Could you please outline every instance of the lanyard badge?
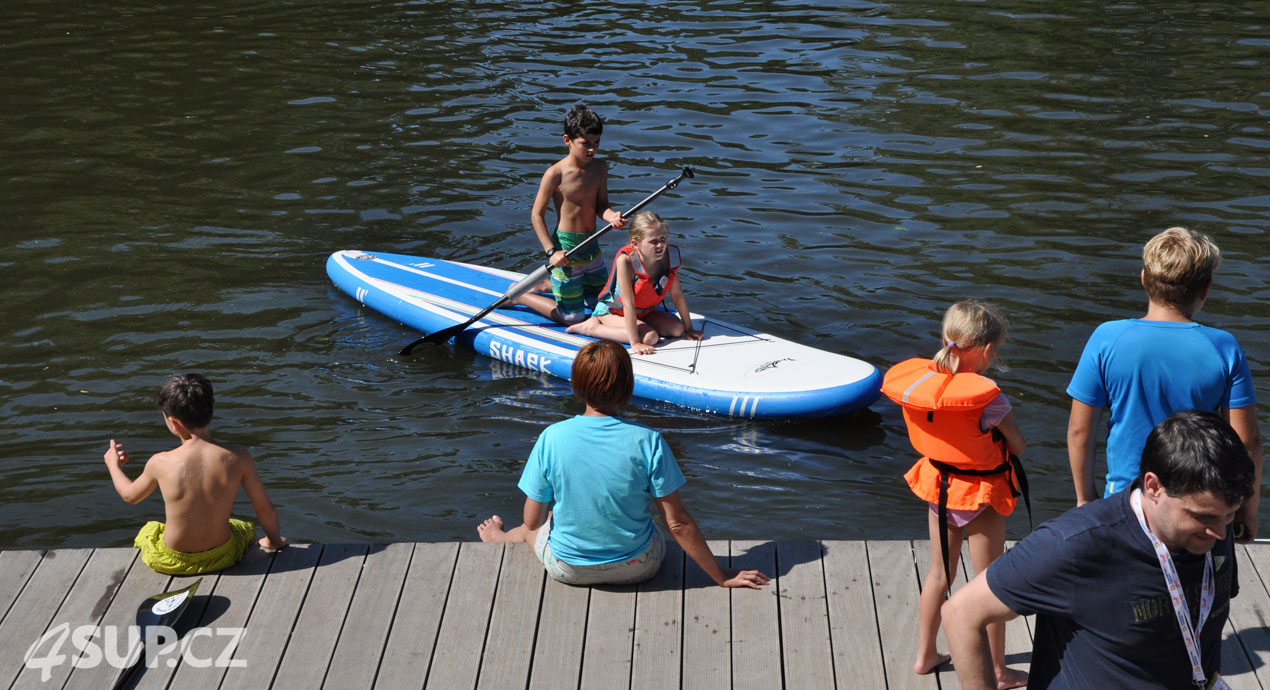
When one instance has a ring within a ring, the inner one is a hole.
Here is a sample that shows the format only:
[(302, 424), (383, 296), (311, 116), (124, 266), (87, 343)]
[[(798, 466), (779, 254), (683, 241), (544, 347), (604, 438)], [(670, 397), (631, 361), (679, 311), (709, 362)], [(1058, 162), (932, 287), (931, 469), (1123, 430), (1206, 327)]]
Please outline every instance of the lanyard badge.
[(1130, 504), (1144, 533), (1151, 541), (1161, 565), (1166, 585), (1177, 617), (1183, 640), (1192, 668), (1192, 680), (1197, 687), (1215, 690), (1225, 690), (1230, 687), (1216, 672), (1210, 680), (1204, 676), (1199, 645), (1199, 634), (1207, 620), (1215, 598), (1213, 582), (1213, 561), (1211, 553), (1206, 553), (1201, 592), (1198, 625), (1193, 627), (1180, 578), (1168, 549), (1147, 526), (1141, 503), (1141, 489), (1134, 489), (1130, 497)]

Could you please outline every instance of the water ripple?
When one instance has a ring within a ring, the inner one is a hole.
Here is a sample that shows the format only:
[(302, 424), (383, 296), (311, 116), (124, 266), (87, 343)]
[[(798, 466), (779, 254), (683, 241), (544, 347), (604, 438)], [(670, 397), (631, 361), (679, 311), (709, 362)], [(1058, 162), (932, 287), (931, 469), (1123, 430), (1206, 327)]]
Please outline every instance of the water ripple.
[[(6, 96), (0, 107), (5, 299), (0, 305), (0, 439), (8, 450), (0, 470), (0, 546), (125, 544), (137, 523), (159, 513), (156, 498), (134, 509), (117, 502), (98, 459), (110, 436), (127, 439), (141, 456), (169, 445), (151, 407), (154, 390), (168, 372), (199, 368), (218, 384), (218, 433), (252, 446), (289, 534), (322, 541), (471, 538), (473, 519), (516, 510), (519, 466), (543, 425), (579, 411), (566, 386), (444, 346), (406, 360), (394, 353), (416, 334), (359, 306), (329, 286), (322, 264), (332, 250), (358, 246), (522, 268), (536, 261), (527, 217), (542, 169), (563, 155), (559, 118), (572, 103), (588, 102), (608, 119), (601, 153), (611, 162), (610, 198), (623, 207), (658, 187), (684, 164), (698, 176), (656, 203), (685, 255), (684, 283), (694, 309), (884, 365), (932, 349), (943, 307), (965, 294), (997, 301), (1014, 324), (1001, 380), (1031, 444), (1040, 520), (1071, 504), (1064, 446), (1067, 377), (1085, 339), (1100, 320), (1142, 313), (1137, 257), (1144, 238), (1168, 225), (1191, 224), (1215, 236), (1226, 257), (1202, 319), (1234, 333), (1247, 349), (1263, 399), (1270, 320), (1265, 313), (1266, 162), (1265, 3), (1241, 0), (1214, 8), (1190, 4), (859, 2), (480, 3), (457, 15), (445, 3), (381, 1), (304, 6), (198, 2), (130, 8), (88, 5), (69, 13), (49, 0), (10, 0), (0, 10)], [(899, 477), (913, 458), (896, 408), (882, 401), (862, 416), (801, 424), (742, 424), (648, 403), (630, 409), (633, 420), (663, 429), (690, 479), (686, 499), (710, 537), (908, 537), (925, 532), (925, 518)], [(762, 517), (760, 534), (735, 520), (736, 505)]]

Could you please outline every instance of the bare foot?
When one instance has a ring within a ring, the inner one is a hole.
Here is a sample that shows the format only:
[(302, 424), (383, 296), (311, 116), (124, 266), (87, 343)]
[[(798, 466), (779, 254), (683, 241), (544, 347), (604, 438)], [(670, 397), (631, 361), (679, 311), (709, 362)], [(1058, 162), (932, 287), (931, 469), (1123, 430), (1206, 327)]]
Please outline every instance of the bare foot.
[(499, 542), (503, 541), (506, 534), (503, 528), (504, 524), (500, 516), (495, 515), (480, 524), (477, 529), (481, 540), (484, 542)]
[(588, 335), (592, 335), (594, 324), (594, 318), (589, 318), (574, 324), (566, 328), (566, 332), (575, 334)]
[(914, 665), (914, 672), (919, 675), (923, 675), (931, 673), (938, 667), (950, 661), (952, 656), (936, 652), (933, 656), (919, 658)]
[(997, 686), (998, 690), (1007, 690), (1011, 688), (1017, 688), (1026, 686), (1028, 681), (1028, 674), (1022, 671), (1006, 668), (1004, 672), (997, 674)]

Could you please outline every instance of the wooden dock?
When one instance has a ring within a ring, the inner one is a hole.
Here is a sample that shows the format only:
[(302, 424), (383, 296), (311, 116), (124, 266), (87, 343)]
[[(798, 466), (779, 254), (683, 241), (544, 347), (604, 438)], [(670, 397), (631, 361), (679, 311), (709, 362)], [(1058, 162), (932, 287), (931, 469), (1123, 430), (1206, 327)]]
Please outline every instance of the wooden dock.
[[(930, 555), (926, 541), (734, 541), (709, 544), (734, 567), (757, 568), (775, 577), (764, 591), (719, 589), (671, 542), (667, 563), (655, 579), (640, 586), (577, 588), (550, 581), (526, 544), (438, 543), (299, 545), (274, 554), (252, 548), (239, 566), (205, 578), (177, 628), (183, 642), (156, 656), (133, 685), (138, 688), (339, 688), (531, 688), (648, 688), (932, 689), (960, 687), (950, 669), (926, 676), (912, 674), (919, 586)], [(198, 578), (160, 576), (143, 565), (132, 548), (0, 551), (0, 688), (109, 688), (119, 673), (118, 662), (73, 663), (75, 629), (99, 632), (93, 640), (109, 654), (110, 628), (118, 630), (118, 657), (124, 655), (126, 627), (134, 624), (138, 605), (152, 594), (182, 588)], [(1233, 602), (1223, 653), (1223, 670), (1234, 689), (1270, 688), (1270, 593), (1270, 545), (1240, 548), (1240, 596)], [(1009, 663), (1026, 670), (1030, 656), (1030, 619), (1019, 618), (1006, 628)], [(33, 644), (35, 665), (23, 663)], [(236, 647), (231, 644), (235, 629), (244, 632)], [(72, 631), (53, 649), (60, 630)]]

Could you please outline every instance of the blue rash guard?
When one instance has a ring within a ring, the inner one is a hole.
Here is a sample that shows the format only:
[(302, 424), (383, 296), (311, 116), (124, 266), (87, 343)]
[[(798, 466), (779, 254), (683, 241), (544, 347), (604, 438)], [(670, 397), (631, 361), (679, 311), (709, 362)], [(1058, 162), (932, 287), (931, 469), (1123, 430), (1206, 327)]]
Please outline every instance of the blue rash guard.
[(1137, 478), (1141, 455), (1146, 439), (1153, 427), (1175, 412), (1194, 409), (1220, 414), (1222, 409), (1236, 409), (1256, 404), (1256, 396), (1247, 359), (1234, 337), (1225, 331), (1190, 322), (1172, 322), (1131, 319), (1102, 323), (1090, 336), (1066, 392), (1071, 398), (1094, 407), (1110, 407), (1110, 417), (1106, 445), (1107, 471), (1104, 497), (1121, 490)]

